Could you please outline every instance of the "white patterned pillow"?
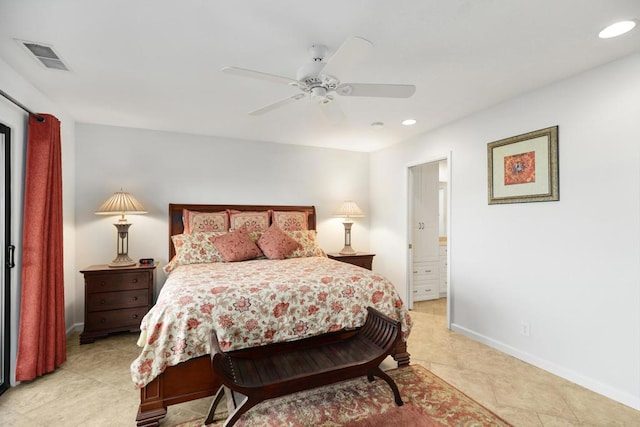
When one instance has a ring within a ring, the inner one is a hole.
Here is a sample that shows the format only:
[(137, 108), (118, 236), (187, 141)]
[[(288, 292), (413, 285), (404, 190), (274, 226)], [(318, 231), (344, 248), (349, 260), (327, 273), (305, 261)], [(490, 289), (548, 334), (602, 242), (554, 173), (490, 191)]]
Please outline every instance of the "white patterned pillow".
[(317, 234), (316, 230), (299, 230), (285, 232), (300, 244), (301, 248), (296, 249), (285, 258), (311, 257), (320, 256), (326, 256), (325, 252), (317, 245), (317, 240), (316, 238)]
[(170, 272), (178, 266), (182, 265), (204, 263), (224, 262), (222, 255), (214, 244), (214, 238), (228, 233), (224, 232), (198, 232), (190, 234), (179, 234), (171, 237), (176, 253), (172, 260), (163, 268), (166, 273)]

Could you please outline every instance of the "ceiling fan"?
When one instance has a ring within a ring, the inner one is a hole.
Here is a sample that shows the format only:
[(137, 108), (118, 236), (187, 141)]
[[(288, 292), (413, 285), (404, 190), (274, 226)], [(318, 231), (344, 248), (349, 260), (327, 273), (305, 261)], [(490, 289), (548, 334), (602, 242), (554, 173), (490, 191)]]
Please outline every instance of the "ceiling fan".
[(297, 87), (301, 92), (294, 95), (249, 112), (250, 115), (260, 115), (304, 98), (309, 98), (317, 102), (322, 108), (326, 116), (332, 121), (336, 122), (340, 121), (345, 117), (342, 111), (334, 102), (334, 94), (345, 96), (400, 98), (407, 98), (413, 95), (416, 89), (414, 85), (394, 84), (342, 83), (337, 76), (343, 71), (369, 54), (373, 47), (371, 42), (359, 37), (351, 37), (345, 41), (335, 53), (327, 60), (326, 55), (328, 51), (327, 47), (323, 45), (314, 45), (309, 49), (312, 61), (299, 68), (295, 79), (237, 67), (224, 67), (221, 71), (225, 73), (279, 83)]

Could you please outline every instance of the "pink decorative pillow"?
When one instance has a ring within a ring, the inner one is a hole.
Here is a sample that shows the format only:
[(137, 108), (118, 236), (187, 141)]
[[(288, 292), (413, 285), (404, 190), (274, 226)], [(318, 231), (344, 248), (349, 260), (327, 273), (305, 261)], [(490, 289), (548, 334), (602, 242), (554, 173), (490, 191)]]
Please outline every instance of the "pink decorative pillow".
[(326, 256), (325, 252), (317, 245), (316, 234), (317, 236), (316, 230), (298, 230), (300, 231), (285, 232), (301, 245), (300, 248), (295, 250), (286, 257), (287, 258), (309, 257), (322, 256), (322, 257)]
[(197, 232), (227, 232), (229, 229), (229, 216), (226, 211), (220, 212), (204, 212), (190, 211), (184, 208), (183, 213), (183, 217), (184, 233), (189, 234)]
[(249, 232), (255, 231), (264, 232), (269, 228), (270, 211), (252, 212), (246, 211), (248, 212), (233, 210), (229, 210), (230, 226), (230, 230), (235, 230), (244, 225)]
[(258, 240), (257, 244), (267, 258), (272, 259), (283, 259), (297, 249), (301, 249), (302, 247), (299, 243), (278, 227), (277, 225), (273, 224)]
[(226, 262), (231, 262), (242, 261), (256, 258), (263, 255), (258, 246), (254, 243), (250, 237), (246, 227), (240, 227), (239, 229), (221, 236), (214, 238), (213, 242), (215, 246), (219, 251)]
[(180, 265), (204, 263), (224, 262), (222, 255), (214, 245), (214, 238), (226, 234), (226, 232), (204, 232), (200, 233), (175, 235), (171, 237), (175, 250), (176, 254), (168, 264), (163, 268), (167, 274)]
[(272, 223), (277, 225), (281, 229), (285, 231), (308, 230), (308, 212), (298, 211), (272, 211)]

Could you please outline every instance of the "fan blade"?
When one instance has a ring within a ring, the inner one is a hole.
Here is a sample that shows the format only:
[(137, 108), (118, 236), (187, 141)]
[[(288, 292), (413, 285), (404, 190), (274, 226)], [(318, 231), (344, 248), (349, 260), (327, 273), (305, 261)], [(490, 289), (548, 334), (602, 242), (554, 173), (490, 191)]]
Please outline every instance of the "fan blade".
[(290, 78), (256, 71), (237, 67), (224, 67), (220, 70), (225, 73), (230, 74), (246, 77), (269, 81), (277, 83), (281, 83), (291, 85), (297, 85), (300, 83), (298, 81)]
[(306, 94), (300, 93), (293, 96), (289, 97), (268, 105), (255, 110), (249, 112), (249, 115), (260, 115), (290, 103), (298, 100), (306, 96), (304, 95)]
[(319, 104), (321, 110), (325, 117), (330, 123), (335, 124), (339, 124), (345, 120), (345, 115), (342, 109), (338, 103), (333, 100), (323, 104)]
[(327, 63), (319, 73), (336, 77), (340, 75), (351, 66), (357, 63), (369, 55), (373, 48), (373, 44), (368, 40), (358, 37), (351, 37), (345, 41), (327, 62)]
[(377, 97), (406, 98), (410, 97), (415, 93), (416, 87), (413, 85), (389, 84), (370, 84), (348, 83), (340, 84), (336, 89), (336, 93), (343, 96), (356, 96)]

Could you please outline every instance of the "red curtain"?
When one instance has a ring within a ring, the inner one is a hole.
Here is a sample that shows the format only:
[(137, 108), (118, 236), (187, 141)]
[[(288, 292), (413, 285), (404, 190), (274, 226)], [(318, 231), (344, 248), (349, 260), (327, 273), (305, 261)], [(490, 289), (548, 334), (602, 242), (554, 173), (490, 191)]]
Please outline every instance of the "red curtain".
[(66, 360), (65, 308), (64, 301), (62, 194), (60, 123), (54, 116), (42, 114), (45, 120), (40, 122), (32, 115), (29, 119), (25, 181), (25, 195), (23, 225), (20, 323), (16, 375), (16, 381), (30, 380), (52, 371)]

